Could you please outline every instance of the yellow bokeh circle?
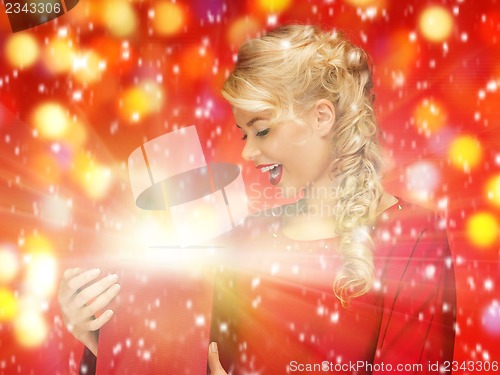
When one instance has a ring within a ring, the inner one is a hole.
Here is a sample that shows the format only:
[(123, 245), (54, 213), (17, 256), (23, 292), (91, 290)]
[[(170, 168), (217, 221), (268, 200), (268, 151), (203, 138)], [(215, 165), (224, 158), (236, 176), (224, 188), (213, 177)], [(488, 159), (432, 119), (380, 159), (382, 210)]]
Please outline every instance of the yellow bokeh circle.
[(479, 165), (482, 159), (482, 155), (483, 153), (481, 144), (477, 139), (471, 136), (466, 135), (460, 136), (453, 140), (449, 148), (448, 155), (452, 165), (458, 169), (465, 171), (471, 170)]
[(6, 288), (0, 288), (0, 322), (10, 321), (15, 317), (18, 311), (18, 302), (14, 295), (12, 291)]
[(26, 68), (32, 66), (38, 59), (40, 54), (40, 50), (37, 39), (29, 33), (18, 33), (9, 37), (5, 45), (5, 57), (10, 65), (16, 68)]
[(163, 1), (155, 4), (153, 9), (154, 13), (154, 17), (152, 19), (152, 25), (156, 33), (163, 36), (167, 36), (172, 35), (178, 33), (181, 29), (184, 23), (185, 19), (184, 13), (181, 7), (177, 4), (169, 2)]
[(246, 17), (241, 17), (232, 22), (229, 28), (227, 33), (227, 37), (229, 44), (237, 48), (247, 40), (256, 36), (261, 29), (261, 25), (254, 19), (250, 17), (244, 16)]
[(41, 313), (27, 309), (17, 316), (14, 321), (14, 332), (18, 343), (24, 347), (33, 348), (42, 345), (46, 339), (48, 334), (48, 327)]
[(489, 179), (486, 184), (486, 191), (487, 199), (493, 204), (498, 207), (500, 207), (500, 174)]
[(70, 119), (63, 106), (54, 102), (47, 102), (40, 105), (34, 110), (33, 117), (33, 123), (39, 134), (41, 136), (47, 139), (59, 139), (67, 134), (70, 123)]
[(356, 7), (365, 7), (378, 6), (384, 1), (380, 0), (345, 0), (345, 2)]
[(16, 276), (18, 272), (19, 268), (19, 263), (18, 258), (14, 252), (10, 247), (0, 245), (0, 284), (8, 283), (13, 280)]
[(108, 193), (114, 180), (112, 170), (104, 165), (95, 160), (93, 156), (86, 152), (80, 151), (74, 159), (74, 162), (72, 170), (72, 177), (89, 197), (95, 199), (103, 199)]
[(45, 66), (50, 72), (55, 73), (64, 73), (70, 71), (72, 67), (75, 51), (71, 41), (66, 39), (55, 38), (51, 40), (45, 48), (43, 55), (43, 61)]
[(439, 6), (429, 6), (420, 15), (418, 24), (421, 34), (428, 40), (434, 42), (441, 42), (445, 40), (450, 36), (453, 29), (453, 19), (451, 13), (446, 8)]
[(279, 13), (285, 10), (291, 5), (292, 1), (293, 0), (258, 0), (258, 4), (261, 9), (267, 12)]
[(499, 226), (500, 224), (496, 218), (492, 214), (485, 212), (481, 212), (475, 214), (468, 219), (467, 223), (467, 227), (466, 231), (468, 239), (470, 240), (472, 244), (478, 247), (484, 248), (493, 245), (498, 238), (499, 234)]
[(447, 118), (447, 114), (445, 109), (443, 105), (436, 101), (431, 99), (424, 99), (417, 107), (414, 112), (414, 116), (417, 128), (421, 131), (428, 133), (433, 133), (437, 132), (443, 128), (446, 124)]
[(162, 87), (151, 81), (147, 81), (126, 90), (121, 97), (119, 101), (119, 107), (122, 118), (132, 123), (141, 121), (146, 116), (159, 111), (162, 107), (164, 99), (164, 93)]
[(135, 32), (138, 22), (136, 13), (132, 4), (127, 1), (119, 0), (104, 1), (103, 8), (102, 19), (104, 24), (112, 34), (118, 37), (124, 37), (129, 36)]
[(79, 83), (86, 84), (90, 84), (100, 79), (101, 74), (105, 67), (105, 65), (100, 56), (93, 51), (89, 50), (80, 52), (74, 55), (73, 59), (72, 68), (72, 72), (74, 77)]

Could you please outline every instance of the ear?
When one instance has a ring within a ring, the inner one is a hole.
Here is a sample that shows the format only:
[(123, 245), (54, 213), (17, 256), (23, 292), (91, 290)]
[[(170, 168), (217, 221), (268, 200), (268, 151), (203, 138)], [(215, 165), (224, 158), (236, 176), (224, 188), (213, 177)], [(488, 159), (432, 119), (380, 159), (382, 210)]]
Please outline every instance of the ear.
[(331, 101), (325, 99), (321, 99), (316, 102), (314, 107), (313, 112), (315, 123), (315, 128), (318, 132), (319, 135), (323, 137), (329, 134), (335, 122), (335, 110), (334, 106)]

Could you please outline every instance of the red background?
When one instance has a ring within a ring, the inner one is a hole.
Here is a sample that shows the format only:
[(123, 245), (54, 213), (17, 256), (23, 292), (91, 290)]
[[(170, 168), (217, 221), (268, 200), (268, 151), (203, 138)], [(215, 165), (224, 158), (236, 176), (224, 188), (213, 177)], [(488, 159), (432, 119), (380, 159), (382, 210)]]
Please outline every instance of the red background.
[[(0, 245), (14, 255), (18, 268), (12, 277), (0, 279), (0, 290), (11, 299), (1, 299), (0, 318), (0, 374), (74, 374), (81, 348), (62, 326), (54, 284), (41, 298), (27, 286), (31, 255), (37, 251), (32, 242), (43, 241), (59, 275), (66, 266), (100, 267), (105, 256), (130, 246), (132, 233), (148, 217), (133, 205), (126, 168), (127, 156), (142, 143), (177, 128), (195, 123), (208, 161), (225, 161), (242, 165), (245, 182), (266, 185), (265, 178), (251, 166), (243, 165), (239, 156), (244, 142), (219, 91), (241, 41), (276, 25), (293, 22), (310, 23), (343, 30), (373, 56), (377, 114), (391, 168), (386, 177), (386, 190), (436, 210), (447, 219), (451, 247), (456, 263), (458, 309), (455, 360), (500, 361), (500, 311), (498, 307), (499, 261), (499, 237), (494, 228), (491, 240), (485, 245), (478, 244), (467, 229), (476, 213), (485, 211), (498, 226), (500, 208), (499, 187), (488, 196), (489, 182), (500, 175), (500, 93), (499, 2), (495, 0), (415, 1), (378, 0), (266, 1), (179, 0), (175, 4), (184, 16), (178, 30), (168, 35), (159, 33), (148, 13), (159, 1), (122, 1), (135, 21), (135, 29), (124, 31), (103, 16), (116, 1), (82, 0), (72, 11), (54, 21), (24, 32), (39, 45), (40, 57), (28, 66), (16, 66), (5, 51), (13, 36), (5, 12), (0, 14)], [(91, 51), (102, 65), (93, 79), (79, 78), (74, 64), (68, 70), (54, 71), (55, 61), (45, 57), (50, 42), (58, 38), (72, 42), (73, 49), (82, 56)], [(61, 136), (35, 136), (34, 112), (46, 102), (57, 102), (73, 122)], [(41, 341), (29, 347), (21, 342), (15, 321), (27, 308), (22, 299), (29, 296), (47, 329)], [(442, 6), (452, 18), (452, 32), (441, 41), (428, 40), (419, 25), (419, 16), (432, 5)], [(163, 92), (158, 105), (141, 104), (149, 109), (136, 121), (129, 119), (138, 101), (127, 102), (127, 89), (140, 86), (146, 80), (156, 82), (155, 89)], [(457, 167), (449, 150), (454, 141), (465, 135), (472, 137), (481, 151), (480, 161), (469, 168)], [(412, 168), (417, 162), (429, 162), (438, 182), (424, 191), (409, 182)], [(42, 205), (52, 196), (65, 202), (62, 216), (54, 217)], [(100, 175), (95, 166), (104, 167), (107, 185), (95, 191)], [(377, 11), (373, 17), (365, 17), (368, 8), (354, 6), (366, 2)], [(261, 207), (264, 202), (249, 191), (252, 207)], [(434, 111), (417, 110), (424, 103), (434, 104)], [(235, 36), (236, 23), (243, 21), (242, 32)], [(117, 15), (118, 25), (130, 16)], [(431, 130), (426, 132), (422, 121), (426, 121)], [(492, 305), (497, 311), (487, 312)]]

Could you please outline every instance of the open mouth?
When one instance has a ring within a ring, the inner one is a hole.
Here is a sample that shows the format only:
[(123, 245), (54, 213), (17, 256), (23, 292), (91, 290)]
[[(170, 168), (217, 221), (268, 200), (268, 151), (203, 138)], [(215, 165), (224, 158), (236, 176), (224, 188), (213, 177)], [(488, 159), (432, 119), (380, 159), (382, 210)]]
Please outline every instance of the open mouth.
[(270, 183), (273, 185), (277, 185), (280, 181), (282, 174), (282, 165), (278, 164), (273, 164), (271, 165), (267, 165), (260, 168), (263, 173), (269, 172), (270, 174)]

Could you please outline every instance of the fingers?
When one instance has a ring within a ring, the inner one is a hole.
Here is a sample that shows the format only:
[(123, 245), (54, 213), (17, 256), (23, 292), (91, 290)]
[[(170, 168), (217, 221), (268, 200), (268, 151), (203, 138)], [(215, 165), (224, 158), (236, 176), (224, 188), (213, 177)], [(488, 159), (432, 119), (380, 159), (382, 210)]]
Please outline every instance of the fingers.
[(72, 296), (78, 292), (78, 290), (95, 279), (100, 275), (100, 269), (93, 269), (82, 272), (79, 268), (75, 268), (73, 269), (69, 269), (65, 271), (61, 280), (59, 289), (59, 293), (58, 297), (60, 305), (65, 305)]
[(98, 330), (105, 324), (110, 320), (113, 315), (113, 311), (109, 309), (110, 310), (107, 310), (97, 318), (90, 320), (85, 323), (85, 326), (88, 331), (94, 331)]
[(121, 288), (119, 284), (114, 284), (101, 294), (89, 305), (87, 307), (91, 315), (95, 315), (99, 311), (103, 309), (116, 297), (119, 292)]
[(73, 328), (73, 330), (85, 331), (98, 329), (111, 318), (112, 311), (110, 310), (100, 316), (96, 320), (95, 316), (98, 312), (103, 310), (116, 296), (120, 290), (120, 286), (116, 284), (117, 278), (116, 274), (109, 275), (96, 281), (101, 272), (99, 269), (95, 269), (84, 271), (77, 269), (69, 269), (65, 271), (61, 280), (59, 294), (59, 302), (65, 323)]
[(92, 300), (97, 297), (101, 295), (116, 282), (118, 278), (116, 274), (111, 274), (97, 281), (82, 289), (78, 288), (76, 293), (68, 304), (68, 309), (76, 309), (86, 305)]
[(208, 361), (211, 375), (227, 375), (226, 371), (223, 368), (220, 362), (219, 357), (217, 345), (216, 341), (209, 344)]

